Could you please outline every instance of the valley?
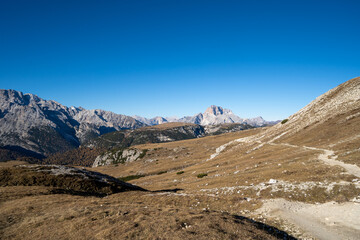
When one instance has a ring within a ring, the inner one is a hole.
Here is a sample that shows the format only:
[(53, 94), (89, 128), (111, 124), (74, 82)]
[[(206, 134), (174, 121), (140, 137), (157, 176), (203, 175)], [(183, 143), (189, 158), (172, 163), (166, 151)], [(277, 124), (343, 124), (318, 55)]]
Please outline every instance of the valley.
[[(0, 200), (0, 234), (6, 239), (37, 238), (55, 239), (59, 237), (73, 240), (84, 236), (88, 239), (152, 239), (158, 237), (162, 239), (356, 239), (360, 232), (360, 226), (357, 220), (360, 215), (360, 114), (360, 78), (354, 78), (327, 92), (284, 121), (272, 126), (257, 127), (233, 122), (225, 125), (202, 125), (191, 123), (167, 123), (106, 133), (86, 141), (82, 147), (92, 149), (90, 154), (87, 150), (71, 150), (75, 153), (58, 153), (56, 162), (76, 166), (84, 171), (94, 171), (123, 180), (144, 190), (134, 191), (111, 192), (102, 197), (66, 192), (66, 189), (77, 189), (77, 185), (44, 184), (37, 180), (32, 184), (19, 183), (11, 185), (7, 174), (25, 165), (29, 168), (40, 168), (47, 165), (35, 165), (31, 162), (7, 161), (0, 164), (1, 195)], [(209, 108), (217, 110), (213, 116), (225, 111), (218, 108)], [(79, 158), (91, 159), (86, 162)]]

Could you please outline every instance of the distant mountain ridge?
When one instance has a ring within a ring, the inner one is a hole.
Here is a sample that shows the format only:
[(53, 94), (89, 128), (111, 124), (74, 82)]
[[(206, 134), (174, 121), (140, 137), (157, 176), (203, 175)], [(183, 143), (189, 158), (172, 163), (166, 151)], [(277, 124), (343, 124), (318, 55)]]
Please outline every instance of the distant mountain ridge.
[(172, 122), (192, 123), (204, 126), (215, 125), (227, 123), (238, 123), (257, 127), (271, 124), (260, 117), (252, 119), (243, 119), (233, 114), (231, 110), (214, 105), (208, 108), (204, 113), (200, 113), (194, 116), (185, 117), (178, 119), (173, 117), (165, 118), (160, 116), (150, 119), (138, 116), (132, 117), (99, 109), (89, 110), (79, 107), (67, 107), (55, 101), (43, 99), (35, 95), (14, 90), (0, 90), (0, 151), (9, 156), (16, 156), (19, 154), (13, 154), (12, 151), (28, 156), (48, 156), (53, 153), (64, 152), (78, 147), (82, 144), (103, 134), (121, 130), (132, 129)]
[(0, 146), (16, 146), (21, 149), (28, 150), (42, 155), (46, 155), (61, 151), (65, 151), (78, 146), (83, 142), (90, 138), (109, 132), (124, 129), (132, 129), (147, 126), (131, 117), (102, 110), (87, 110), (83, 108), (67, 107), (51, 100), (45, 100), (33, 94), (25, 94), (21, 92), (13, 90), (0, 90)]
[(230, 109), (226, 109), (219, 106), (212, 105), (206, 109), (204, 113), (199, 113), (193, 116), (186, 116), (181, 118), (177, 118), (157, 117), (149, 119), (143, 117), (137, 116), (132, 116), (137, 120), (146, 124), (151, 125), (155, 125), (170, 122), (179, 122), (192, 123), (201, 125), (205, 126), (210, 125), (215, 125), (227, 123), (241, 123), (250, 125), (254, 127), (260, 127), (268, 125), (274, 125), (280, 121), (268, 121), (264, 120), (261, 116), (254, 118), (246, 119), (248, 118), (242, 118), (234, 114)]

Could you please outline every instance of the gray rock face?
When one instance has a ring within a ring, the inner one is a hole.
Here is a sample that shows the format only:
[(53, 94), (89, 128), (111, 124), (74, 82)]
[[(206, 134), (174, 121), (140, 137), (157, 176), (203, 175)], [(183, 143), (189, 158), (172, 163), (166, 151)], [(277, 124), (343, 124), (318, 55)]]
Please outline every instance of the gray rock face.
[[(147, 118), (135, 115), (136, 116), (131, 116), (135, 119), (139, 121), (148, 125), (156, 125), (165, 123), (172, 122), (165, 118), (159, 116), (149, 119), (147, 119)], [(177, 121), (172, 121), (175, 122)]]
[(81, 142), (85, 141), (89, 138), (113, 131), (123, 129), (134, 129), (146, 125), (130, 117), (102, 110), (87, 110), (82, 108), (68, 107), (62, 105), (52, 100), (44, 100), (33, 94), (24, 94), (21, 92), (13, 90), (0, 90), (0, 146), (15, 146), (20, 149), (29, 150), (39, 154), (46, 155), (60, 151), (64, 151), (79, 146)]
[(143, 156), (146, 152), (145, 150), (141, 150), (133, 148), (128, 149), (120, 150), (114, 152), (110, 151), (102, 155), (99, 155), (95, 160), (92, 166), (93, 167), (122, 163), (132, 162), (137, 160)]
[(194, 123), (206, 126), (209, 125), (214, 125), (232, 123), (238, 123), (247, 124), (254, 127), (261, 127), (272, 123), (267, 121), (262, 118), (263, 117), (259, 117), (248, 119), (244, 119), (236, 115), (229, 109), (225, 109), (219, 106), (217, 106), (213, 105), (206, 109), (205, 113), (200, 113), (192, 117), (185, 117), (181, 119), (179, 121)]
[(124, 129), (134, 129), (146, 126), (146, 124), (138, 121), (131, 117), (119, 114), (116, 114), (112, 112), (98, 109), (94, 110), (87, 110), (83, 109), (83, 110), (76, 113), (73, 118), (80, 123), (76, 133), (78, 138), (83, 142), (89, 139), (89, 134), (97, 136), (101, 135), (105, 133), (116, 131)]

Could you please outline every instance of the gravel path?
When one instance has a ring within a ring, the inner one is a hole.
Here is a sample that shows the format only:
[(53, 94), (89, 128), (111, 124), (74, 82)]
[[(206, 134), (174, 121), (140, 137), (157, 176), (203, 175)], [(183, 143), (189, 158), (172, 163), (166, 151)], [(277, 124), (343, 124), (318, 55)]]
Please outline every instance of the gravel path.
[(311, 236), (321, 240), (330, 240), (347, 239), (351, 240), (359, 239), (360, 233), (360, 224), (359, 220), (360, 214), (360, 204), (351, 202), (341, 203), (330, 202), (322, 204), (307, 204), (299, 202), (292, 202), (282, 199), (265, 200), (262, 208), (258, 209), (258, 213), (270, 217), (283, 219), (301, 229), (307, 236)]
[(336, 161), (337, 157), (334, 152), (335, 151), (330, 150), (313, 148), (311, 147), (305, 147), (303, 148), (315, 150), (320, 150), (324, 151), (324, 153), (319, 155), (318, 158), (327, 164), (333, 166), (339, 166), (345, 169), (348, 173), (358, 177), (360, 177), (360, 167), (356, 166), (358, 165), (344, 163), (344, 162), (337, 160)]
[[(258, 213), (265, 216), (279, 218), (288, 222), (294, 225), (304, 233), (305, 239), (312, 238), (329, 240), (348, 239), (360, 239), (360, 203), (354, 202), (339, 203), (331, 202), (323, 204), (307, 204), (299, 202), (292, 202), (282, 199), (265, 200), (263, 206), (258, 211)], [(303, 148), (308, 150), (323, 151), (323, 153), (319, 154), (318, 159), (327, 164), (333, 166), (339, 166), (343, 168), (350, 174), (360, 178), (360, 167), (337, 160), (335, 153), (331, 150), (304, 146), (300, 146), (283, 143), (275, 143), (271, 141), (263, 143), (252, 138), (242, 138), (224, 144), (217, 148), (216, 152), (207, 160), (211, 160), (219, 155), (230, 145), (236, 143), (243, 143), (255, 141), (260, 145), (252, 150), (256, 150), (265, 144), (276, 145), (280, 145), (297, 148)]]
[(269, 143), (272, 145), (280, 145), (292, 147), (302, 147), (302, 148), (310, 150), (323, 151), (323, 154), (318, 155), (318, 159), (329, 165), (334, 166), (339, 166), (345, 169), (348, 173), (353, 175), (357, 177), (360, 177), (360, 169), (357, 165), (344, 163), (344, 162), (337, 160), (336, 161), (337, 157), (334, 152), (335, 151), (330, 150), (312, 147), (300, 146), (288, 144), (281, 144)]
[[(331, 202), (323, 204), (308, 204), (297, 202), (292, 202), (282, 199), (266, 200), (263, 206), (259, 211), (263, 214), (284, 219), (289, 222), (300, 228), (306, 233), (318, 239), (330, 240), (347, 239), (351, 240), (359, 239), (360, 233), (360, 204), (353, 202), (340, 203)], [(293, 147), (302, 147), (311, 150), (323, 151), (323, 153), (318, 155), (318, 159), (331, 166), (339, 166), (345, 169), (348, 173), (358, 177), (360, 177), (360, 169), (358, 166), (351, 164), (347, 164), (341, 161), (337, 160), (337, 157), (332, 150), (323, 149), (311, 147), (291, 145), (292, 144), (281, 144), (269, 143), (273, 145), (283, 145)]]

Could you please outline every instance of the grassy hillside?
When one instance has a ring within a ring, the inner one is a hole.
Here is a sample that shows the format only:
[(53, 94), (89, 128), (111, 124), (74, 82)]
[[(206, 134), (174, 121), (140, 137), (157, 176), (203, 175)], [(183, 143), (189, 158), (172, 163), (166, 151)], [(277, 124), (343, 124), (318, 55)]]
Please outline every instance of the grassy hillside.
[(72, 165), (75, 166), (86, 166), (91, 167), (96, 157), (104, 152), (106, 150), (99, 148), (95, 148), (79, 147), (81, 148), (76, 148), (63, 153), (58, 153), (51, 155), (48, 157), (39, 161), (36, 161), (37, 163), (46, 164)]

